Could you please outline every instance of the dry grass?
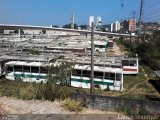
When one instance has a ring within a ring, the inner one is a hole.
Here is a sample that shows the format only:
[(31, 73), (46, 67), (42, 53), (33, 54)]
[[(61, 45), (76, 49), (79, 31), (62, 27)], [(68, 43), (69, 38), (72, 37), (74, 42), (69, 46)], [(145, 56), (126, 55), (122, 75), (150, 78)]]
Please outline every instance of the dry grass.
[(63, 103), (63, 105), (62, 106), (68, 110), (74, 112), (81, 112), (83, 109), (82, 103), (78, 101), (72, 100), (74, 99), (67, 98)]
[(7, 112), (3, 107), (2, 103), (0, 103), (0, 116), (7, 115), (8, 113)]

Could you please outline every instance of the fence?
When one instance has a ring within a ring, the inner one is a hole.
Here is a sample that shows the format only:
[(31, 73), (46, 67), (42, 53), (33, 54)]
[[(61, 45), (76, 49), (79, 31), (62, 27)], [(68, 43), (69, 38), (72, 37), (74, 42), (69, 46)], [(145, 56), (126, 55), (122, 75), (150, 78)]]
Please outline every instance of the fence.
[(145, 110), (150, 113), (160, 113), (160, 102), (156, 101), (142, 100), (129, 99), (116, 97), (104, 96), (94, 95), (86, 94), (74, 93), (73, 93), (69, 96), (72, 98), (76, 100), (83, 101), (83, 103), (87, 106), (85, 107), (96, 109), (105, 110), (114, 111), (120, 108), (126, 108), (133, 111), (137, 111), (137, 112), (143, 109), (144, 110)]

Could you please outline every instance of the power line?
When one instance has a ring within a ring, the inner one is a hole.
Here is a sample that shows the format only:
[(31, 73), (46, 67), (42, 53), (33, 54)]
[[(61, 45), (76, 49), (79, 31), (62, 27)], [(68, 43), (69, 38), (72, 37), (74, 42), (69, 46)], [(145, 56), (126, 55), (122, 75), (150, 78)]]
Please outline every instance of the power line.
[(147, 10), (156, 6), (156, 5), (160, 5), (157, 3), (160, 3), (160, 1), (156, 1), (158, 2), (155, 2), (149, 6), (147, 6)]
[(153, 11), (149, 13), (144, 12), (144, 17), (153, 15), (154, 14), (158, 14), (160, 10), (160, 9), (157, 9), (157, 11)]
[(143, 18), (151, 18), (160, 17), (160, 13), (159, 15), (154, 15), (146, 16)]
[(151, 9), (147, 11), (146, 9), (145, 12), (145, 13), (149, 13), (160, 10), (160, 8), (155, 8), (157, 9)]

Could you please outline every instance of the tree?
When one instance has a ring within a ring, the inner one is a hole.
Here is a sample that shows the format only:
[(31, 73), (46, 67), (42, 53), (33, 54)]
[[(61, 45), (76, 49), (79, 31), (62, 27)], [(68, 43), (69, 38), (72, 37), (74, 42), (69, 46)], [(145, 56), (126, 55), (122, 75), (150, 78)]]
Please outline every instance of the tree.
[(103, 26), (101, 29), (102, 32), (106, 32), (106, 30)]
[(60, 28), (59, 27), (58, 25), (52, 25), (52, 27), (56, 28)]
[(46, 34), (46, 30), (43, 29), (42, 32), (44, 34)]
[[(66, 24), (62, 27), (64, 28), (71, 29), (71, 23), (67, 24)], [(76, 24), (74, 24), (74, 29), (78, 29), (78, 25)]]
[(88, 26), (85, 24), (78, 26), (83, 30), (87, 30)]
[(71, 63), (70, 63), (63, 61), (58, 61), (54, 63), (54, 64), (49, 67), (49, 76), (48, 81), (54, 84), (55, 86), (58, 82), (59, 83), (63, 85), (67, 85), (70, 84), (69, 77), (70, 79), (71, 72), (73, 68), (73, 64)]
[(4, 33), (4, 29), (0, 29), (0, 33)]
[(145, 41), (141, 43), (137, 46), (136, 51), (139, 55), (141, 58), (141, 60), (152, 68), (156, 70), (159, 70), (160, 68), (160, 31), (155, 31), (154, 30), (153, 35), (149, 36), (147, 41)]

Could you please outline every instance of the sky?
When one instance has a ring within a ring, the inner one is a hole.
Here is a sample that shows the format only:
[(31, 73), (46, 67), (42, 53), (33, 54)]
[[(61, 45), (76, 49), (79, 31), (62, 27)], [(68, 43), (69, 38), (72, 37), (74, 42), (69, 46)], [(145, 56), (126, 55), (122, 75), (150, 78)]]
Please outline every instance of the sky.
[[(55, 25), (62, 26), (66, 24), (70, 23), (70, 18), (73, 13), (75, 17), (75, 23), (80, 24), (89, 24), (89, 16), (93, 16), (97, 17), (98, 16), (102, 17), (102, 20), (103, 24), (107, 24), (111, 22), (119, 21), (122, 19), (127, 19), (133, 16), (133, 11), (137, 12), (136, 13), (136, 17), (138, 18), (140, 6), (140, 0), (0, 0), (0, 24), (10, 24), (31, 25), (37, 25), (46, 26)], [(123, 11), (121, 8), (121, 1), (124, 1), (123, 6)]]

